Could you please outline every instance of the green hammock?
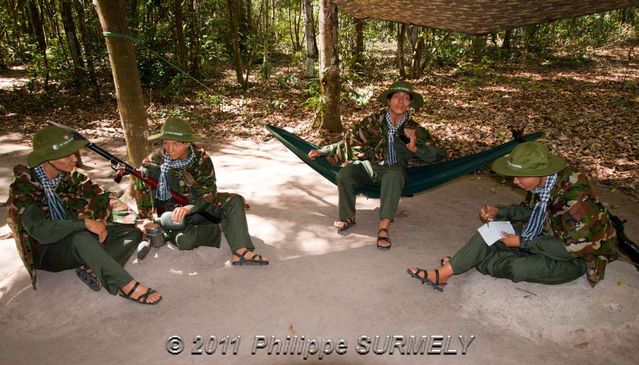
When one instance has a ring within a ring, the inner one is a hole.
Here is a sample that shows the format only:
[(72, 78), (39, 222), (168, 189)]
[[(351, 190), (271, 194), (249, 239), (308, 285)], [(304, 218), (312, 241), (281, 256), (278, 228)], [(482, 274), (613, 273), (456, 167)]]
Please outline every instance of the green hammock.
[[(409, 196), (424, 191), (481, 168), (489, 164), (499, 157), (508, 153), (519, 143), (536, 139), (541, 137), (544, 133), (538, 132), (533, 134), (522, 136), (511, 141), (484, 151), (467, 156), (434, 164), (411, 167), (407, 168), (407, 181), (402, 191), (402, 196)], [(341, 167), (331, 165), (325, 158), (311, 159), (306, 155), (313, 149), (318, 149), (318, 146), (308, 142), (294, 134), (280, 128), (267, 124), (266, 129), (303, 161), (321, 175), (336, 185), (336, 177)], [(379, 198), (380, 192), (379, 187), (370, 185), (360, 188), (357, 192), (371, 198)]]

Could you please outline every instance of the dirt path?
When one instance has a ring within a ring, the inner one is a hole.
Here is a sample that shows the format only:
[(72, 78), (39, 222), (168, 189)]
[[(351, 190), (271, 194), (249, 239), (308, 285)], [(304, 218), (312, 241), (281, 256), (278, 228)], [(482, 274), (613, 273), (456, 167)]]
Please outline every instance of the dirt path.
[[(131, 259), (126, 267), (134, 276), (158, 289), (165, 296), (161, 305), (147, 308), (101, 292), (97, 294), (84, 286), (71, 271), (57, 273), (39, 272), (39, 291), (31, 291), (26, 271), (22, 268), (12, 240), (0, 240), (0, 335), (4, 340), (0, 356), (1, 364), (141, 364), (267, 363), (276, 364), (424, 364), (537, 364), (635, 364), (639, 351), (635, 344), (639, 334), (639, 317), (636, 304), (639, 297), (639, 272), (623, 261), (610, 264), (604, 281), (592, 290), (584, 277), (566, 285), (548, 286), (495, 279), (473, 271), (454, 277), (443, 294), (421, 285), (405, 273), (406, 266), (434, 266), (440, 258), (457, 250), (478, 226), (477, 207), (487, 202), (502, 203), (519, 201), (521, 195), (487, 177), (468, 176), (402, 201), (399, 216), (392, 228), (393, 249), (383, 253), (373, 247), (379, 201), (358, 199), (358, 226), (343, 236), (330, 227), (336, 211), (337, 189), (302, 163), (277, 142), (257, 144), (245, 142), (210, 143), (221, 190), (242, 193), (251, 204), (248, 218), (251, 234), (258, 250), (272, 258), (269, 267), (230, 267), (228, 246), (182, 251), (164, 247), (152, 253), (143, 263)], [(441, 336), (451, 336), (449, 351), (456, 350), (456, 355), (402, 355), (399, 347), (376, 356), (371, 345), (367, 354), (357, 353), (359, 336), (381, 337), (378, 349), (383, 349), (386, 336), (424, 337)], [(252, 350), (257, 335), (284, 339), (289, 336), (347, 341), (346, 354), (308, 355), (267, 355), (267, 349)], [(5, 152), (0, 160), (0, 201), (7, 197), (10, 167), (25, 157), (28, 149), (19, 147), (19, 136), (0, 136), (0, 144)], [(631, 237), (639, 238), (639, 206), (620, 192), (604, 192), (604, 197), (617, 213), (633, 222), (627, 229)], [(205, 339), (240, 336), (237, 354), (222, 355), (220, 345), (214, 354), (195, 355), (198, 334)], [(123, 188), (112, 181), (105, 163), (85, 152), (91, 175), (116, 192)], [(181, 336), (185, 347), (179, 355), (170, 355), (166, 348), (169, 336)], [(463, 356), (459, 335), (466, 341), (474, 334), (475, 338)], [(0, 209), (0, 226), (7, 215), (4, 207)], [(113, 151), (123, 154), (123, 145)]]

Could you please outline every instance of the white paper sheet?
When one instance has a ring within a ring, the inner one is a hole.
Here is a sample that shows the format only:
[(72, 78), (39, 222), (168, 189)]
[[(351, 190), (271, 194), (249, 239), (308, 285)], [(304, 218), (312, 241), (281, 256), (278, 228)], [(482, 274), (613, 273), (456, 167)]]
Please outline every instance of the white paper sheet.
[(490, 246), (503, 237), (501, 233), (503, 231), (514, 234), (515, 232), (513, 227), (509, 221), (492, 221), (478, 228), (478, 232), (479, 232), (486, 243)]

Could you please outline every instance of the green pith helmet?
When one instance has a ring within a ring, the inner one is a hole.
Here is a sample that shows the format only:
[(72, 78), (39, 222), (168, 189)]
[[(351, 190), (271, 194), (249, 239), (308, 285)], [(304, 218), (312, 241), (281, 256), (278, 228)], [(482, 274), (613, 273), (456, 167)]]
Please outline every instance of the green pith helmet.
[(33, 138), (33, 151), (27, 157), (27, 164), (30, 169), (46, 161), (58, 159), (73, 154), (89, 143), (87, 140), (74, 140), (72, 134), (64, 129), (53, 126), (46, 126), (36, 132)]
[(398, 81), (394, 83), (385, 91), (378, 97), (378, 101), (383, 105), (388, 106), (389, 104), (389, 96), (396, 92), (404, 92), (410, 94), (412, 98), (412, 106), (416, 109), (423, 105), (423, 97), (418, 93), (414, 91), (412, 85), (405, 81)]
[(545, 176), (553, 174), (563, 169), (566, 165), (566, 161), (562, 157), (550, 154), (547, 148), (542, 143), (530, 141), (532, 142), (525, 142), (515, 147), (509, 155), (503, 156), (497, 159), (491, 166), (494, 171), (502, 175), (520, 177)]
[(192, 142), (190, 143), (200, 142), (201, 138), (195, 135), (192, 129), (184, 119), (177, 117), (168, 117), (165, 121), (161, 128), (160, 133), (152, 135), (147, 139), (151, 141), (162, 140), (170, 140), (184, 142)]

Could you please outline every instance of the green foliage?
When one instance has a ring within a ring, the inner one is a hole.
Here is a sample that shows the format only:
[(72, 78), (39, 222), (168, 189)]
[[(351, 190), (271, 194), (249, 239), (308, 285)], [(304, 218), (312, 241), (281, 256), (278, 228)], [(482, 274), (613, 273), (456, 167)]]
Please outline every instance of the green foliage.
[(307, 88), (303, 91), (306, 98), (302, 105), (307, 108), (312, 110), (315, 114), (315, 121), (319, 120), (321, 113), (325, 106), (325, 99), (321, 93), (319, 79), (314, 78), (309, 81)]

